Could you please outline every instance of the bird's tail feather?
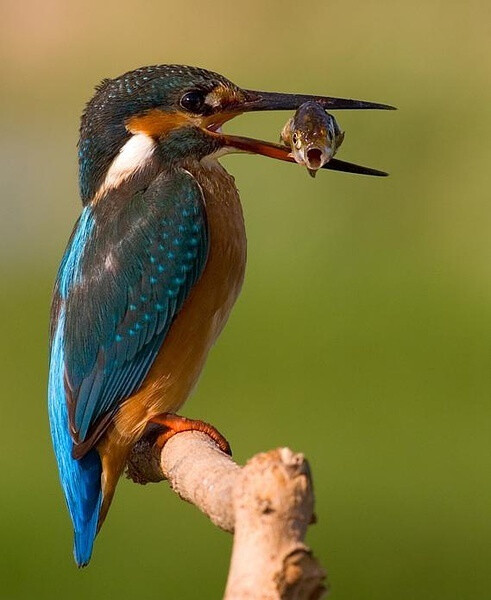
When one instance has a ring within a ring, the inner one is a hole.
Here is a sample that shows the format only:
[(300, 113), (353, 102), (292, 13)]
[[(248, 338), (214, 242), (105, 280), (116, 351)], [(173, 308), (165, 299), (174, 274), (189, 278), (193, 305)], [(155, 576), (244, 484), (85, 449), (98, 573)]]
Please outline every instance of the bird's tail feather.
[(82, 485), (79, 491), (80, 495), (76, 500), (76, 504), (69, 507), (74, 527), (74, 555), (76, 563), (80, 567), (87, 566), (91, 556), (94, 540), (97, 534), (100, 508), (102, 502), (101, 479), (101, 464), (98, 452), (94, 448), (86, 456), (77, 462), (80, 467), (80, 481)]
[(64, 379), (64, 363), (62, 337), (64, 318), (63, 311), (59, 319), (56, 332), (52, 342), (48, 396), (48, 405), (51, 433), (58, 466), (60, 479), (74, 528), (74, 556), (79, 567), (87, 565), (90, 559), (93, 545), (97, 530), (97, 525), (102, 501), (101, 478), (102, 469), (99, 455), (96, 449), (91, 450), (82, 459), (77, 460), (72, 457), (72, 450), (73, 442), (69, 429), (68, 412), (65, 398)]
[(64, 429), (57, 427), (57, 420), (51, 419), (52, 437), (56, 438), (55, 451), (58, 464), (60, 478), (74, 529), (74, 555), (76, 563), (80, 567), (86, 566), (90, 560), (93, 545), (96, 534), (102, 500), (101, 479), (101, 462), (97, 450), (93, 449), (79, 461), (71, 457), (72, 440), (68, 430), (67, 421), (64, 421)]

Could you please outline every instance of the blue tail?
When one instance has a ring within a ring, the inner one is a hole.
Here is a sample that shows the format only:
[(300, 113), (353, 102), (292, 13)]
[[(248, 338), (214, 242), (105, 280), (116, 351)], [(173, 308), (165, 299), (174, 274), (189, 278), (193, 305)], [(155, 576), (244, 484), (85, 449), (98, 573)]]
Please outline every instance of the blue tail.
[(71, 454), (73, 442), (70, 433), (64, 385), (64, 358), (63, 345), (64, 309), (60, 313), (55, 334), (52, 341), (48, 393), (48, 407), (52, 439), (58, 465), (59, 475), (74, 528), (74, 557), (79, 567), (87, 565), (91, 557), (94, 540), (96, 535), (99, 515), (102, 500), (101, 481), (102, 466), (98, 452), (94, 448), (80, 460), (73, 459)]

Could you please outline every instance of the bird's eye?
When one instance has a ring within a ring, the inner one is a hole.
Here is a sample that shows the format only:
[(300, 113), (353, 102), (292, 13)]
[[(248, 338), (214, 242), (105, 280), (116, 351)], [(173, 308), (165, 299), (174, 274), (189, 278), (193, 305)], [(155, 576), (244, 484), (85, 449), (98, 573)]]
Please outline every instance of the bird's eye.
[(292, 136), (292, 140), (293, 144), (295, 144), (296, 146), (298, 139), (298, 135), (295, 133), (293, 133)]
[(205, 93), (200, 90), (193, 90), (186, 93), (181, 97), (180, 102), (181, 107), (190, 112), (199, 113), (202, 109), (205, 103)]

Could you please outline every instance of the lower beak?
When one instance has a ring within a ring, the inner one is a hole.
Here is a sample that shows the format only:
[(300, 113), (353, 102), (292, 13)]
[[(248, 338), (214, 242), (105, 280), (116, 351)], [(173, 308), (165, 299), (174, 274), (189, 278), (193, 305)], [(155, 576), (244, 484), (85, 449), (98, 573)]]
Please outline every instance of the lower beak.
[[(258, 154), (286, 162), (296, 163), (295, 159), (291, 156), (291, 149), (285, 146), (257, 139), (211, 132), (210, 134), (219, 138), (219, 142), (222, 147), (235, 151)], [(320, 168), (350, 173), (383, 177), (389, 175), (386, 172), (333, 158), (326, 163)]]
[[(307, 101), (314, 101), (318, 103), (326, 110), (356, 109), (395, 110), (393, 106), (359, 100), (310, 95), (277, 93), (273, 92), (263, 92), (244, 90), (245, 99), (237, 106), (229, 118), (247, 112), (277, 110), (295, 110)], [(209, 128), (208, 133), (216, 138), (220, 145), (231, 152), (236, 151), (258, 154), (289, 162), (295, 162), (294, 158), (290, 155), (291, 149), (271, 142), (244, 137), (224, 134)], [(332, 158), (320, 168), (352, 173), (376, 176), (388, 176), (385, 172)]]

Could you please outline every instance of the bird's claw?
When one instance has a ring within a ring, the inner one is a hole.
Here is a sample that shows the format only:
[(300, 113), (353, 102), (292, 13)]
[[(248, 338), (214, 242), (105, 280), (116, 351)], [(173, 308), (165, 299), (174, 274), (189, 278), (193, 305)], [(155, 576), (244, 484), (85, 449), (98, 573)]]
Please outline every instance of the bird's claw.
[(223, 435), (219, 433), (217, 429), (211, 425), (203, 421), (186, 418), (173, 413), (163, 413), (152, 418), (150, 422), (163, 428), (163, 432), (159, 434), (155, 442), (159, 448), (163, 448), (164, 444), (175, 434), (187, 431), (199, 431), (207, 434), (217, 445), (221, 451), (231, 456), (232, 454), (229, 443)]

